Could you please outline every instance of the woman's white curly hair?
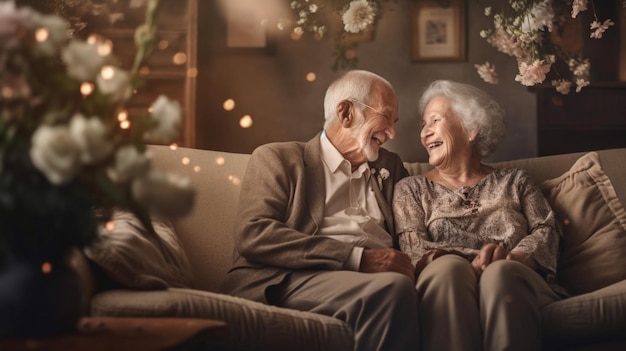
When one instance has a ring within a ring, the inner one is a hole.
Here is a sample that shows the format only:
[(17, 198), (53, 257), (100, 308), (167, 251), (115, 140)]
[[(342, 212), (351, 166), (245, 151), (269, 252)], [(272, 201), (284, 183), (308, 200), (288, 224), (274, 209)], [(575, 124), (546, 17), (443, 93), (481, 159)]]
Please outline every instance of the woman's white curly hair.
[(482, 90), (472, 85), (448, 80), (438, 80), (431, 83), (422, 94), (418, 104), (419, 113), (423, 116), (424, 110), (430, 101), (434, 98), (442, 96), (450, 99), (451, 107), (453, 111), (459, 119), (466, 132), (476, 131), (476, 138), (474, 143), (476, 150), (482, 158), (486, 157), (492, 154), (504, 138), (505, 132), (504, 111), (494, 99)]

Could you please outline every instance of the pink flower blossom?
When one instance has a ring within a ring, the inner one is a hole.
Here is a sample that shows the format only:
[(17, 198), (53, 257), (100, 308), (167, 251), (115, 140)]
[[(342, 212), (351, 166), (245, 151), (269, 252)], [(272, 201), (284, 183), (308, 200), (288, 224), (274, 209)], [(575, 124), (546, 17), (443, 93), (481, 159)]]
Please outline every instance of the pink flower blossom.
[(552, 0), (545, 0), (535, 4), (525, 16), (522, 20), (521, 25), (521, 30), (526, 33), (540, 31), (544, 30), (546, 27), (550, 33), (553, 28), (553, 24), (554, 12), (552, 6)]
[(577, 84), (576, 91), (577, 93), (581, 91), (582, 88), (589, 85), (590, 83), (588, 80), (584, 79), (576, 79), (576, 86)]
[(571, 16), (572, 18), (576, 18), (579, 13), (583, 11), (587, 10), (587, 8), (588, 0), (574, 0), (572, 4), (572, 12)]
[(530, 65), (523, 61), (519, 63), (519, 70), (520, 74), (516, 75), (515, 80), (526, 86), (532, 86), (539, 83), (543, 82), (546, 78), (546, 74), (550, 71), (551, 65), (550, 63), (546, 63), (544, 60), (536, 60)]
[(564, 95), (568, 94), (569, 93), (571, 89), (572, 83), (571, 81), (560, 79), (562, 80), (554, 80), (553, 79), (552, 84), (558, 92)]
[(481, 65), (477, 64), (476, 63), (475, 67), (480, 77), (486, 82), (492, 84), (497, 84), (499, 80), (498, 79), (498, 75), (496, 71), (495, 70), (495, 66), (491, 64), (488, 61)]
[(606, 19), (602, 24), (596, 20), (591, 23), (590, 28), (590, 29), (594, 30), (595, 28), (595, 31), (591, 33), (590, 37), (593, 38), (598, 39), (602, 38), (603, 33), (611, 26), (613, 26), (615, 23), (609, 19)]
[(487, 40), (490, 44), (500, 51), (511, 56), (518, 57), (518, 58), (523, 56), (523, 51), (517, 41), (516, 37), (507, 32), (500, 26), (496, 30), (492, 36)]
[(587, 59), (580, 61), (573, 59), (571, 59), (569, 63), (570, 70), (574, 76), (579, 77), (587, 77), (589, 76), (590, 64), (589, 60)]

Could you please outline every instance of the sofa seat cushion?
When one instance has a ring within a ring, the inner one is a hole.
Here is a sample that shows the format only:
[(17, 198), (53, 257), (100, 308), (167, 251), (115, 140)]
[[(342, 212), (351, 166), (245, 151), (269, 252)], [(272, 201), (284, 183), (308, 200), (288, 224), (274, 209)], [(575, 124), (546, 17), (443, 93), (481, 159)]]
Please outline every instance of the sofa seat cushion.
[(260, 303), (232, 296), (194, 289), (170, 288), (166, 290), (148, 291), (113, 290), (100, 292), (91, 299), (91, 314), (95, 316), (122, 316), (203, 318), (221, 320), (227, 322), (227, 334), (224, 347), (240, 350), (353, 350), (354, 342), (352, 331), (346, 324), (339, 320), (328, 316), (265, 305)]
[(557, 270), (559, 280), (572, 294), (581, 294), (588, 293), (626, 279), (626, 213), (609, 178), (605, 173), (596, 152), (592, 152), (584, 155), (575, 162), (568, 171), (559, 177), (543, 182), (541, 187), (563, 226), (562, 251), (560, 255)]

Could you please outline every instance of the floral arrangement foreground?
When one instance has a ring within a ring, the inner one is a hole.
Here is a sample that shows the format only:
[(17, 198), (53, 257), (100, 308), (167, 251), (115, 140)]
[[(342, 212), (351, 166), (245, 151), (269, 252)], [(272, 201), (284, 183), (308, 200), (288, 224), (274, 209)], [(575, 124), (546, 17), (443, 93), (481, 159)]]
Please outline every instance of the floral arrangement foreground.
[[(553, 40), (553, 35), (569, 22), (568, 17), (575, 19), (581, 12), (590, 10), (593, 14), (593, 20), (589, 25), (589, 38), (600, 39), (607, 30), (615, 24), (611, 19), (599, 19), (594, 7), (594, 1), (584, 0), (509, 0), (500, 2), (497, 6), (485, 8), (485, 15), (493, 18), (493, 27), (480, 31), (480, 36), (502, 53), (512, 56), (517, 60), (519, 72), (513, 79), (524, 86), (533, 86), (545, 82), (551, 69), (557, 78), (550, 82), (562, 95), (574, 90), (578, 92), (589, 83), (590, 62), (579, 52), (568, 52)], [(327, 27), (323, 22), (321, 13), (325, 10), (338, 13), (341, 18), (343, 29), (337, 37), (336, 61), (333, 68), (355, 67), (357, 60), (354, 49), (358, 44), (344, 40), (348, 35), (370, 30), (383, 13), (384, 4), (392, 0), (293, 0), (290, 5), (294, 15), (294, 21), (284, 21), (292, 24), (294, 33), (298, 35), (308, 32), (319, 38), (325, 35)], [(497, 84), (499, 79), (495, 66), (488, 62), (474, 65), (480, 77), (488, 83)], [(564, 63), (567, 72), (552, 68), (559, 60)], [(449, 1), (438, 1), (443, 7)], [(279, 28), (286, 27), (281, 22)]]
[(139, 67), (154, 45), (156, 32), (155, 17), (158, 7), (158, 0), (148, 0), (139, 5), (146, 6), (146, 21), (135, 30), (137, 53), (134, 65), (129, 71), (120, 68), (112, 54), (110, 42), (99, 36), (90, 36), (86, 41), (72, 37), (68, 22), (60, 16), (42, 14), (28, 7), (17, 6), (13, 1), (0, 2), (0, 268), (9, 258), (40, 262), (57, 262), (72, 248), (85, 246), (97, 238), (98, 226), (114, 208), (130, 209), (152, 233), (150, 214), (183, 215), (192, 207), (194, 192), (188, 180), (153, 169), (146, 143), (168, 144), (176, 141), (182, 120), (181, 106), (177, 102), (160, 95), (149, 108), (139, 115), (131, 116), (125, 107), (141, 83), (138, 74)]

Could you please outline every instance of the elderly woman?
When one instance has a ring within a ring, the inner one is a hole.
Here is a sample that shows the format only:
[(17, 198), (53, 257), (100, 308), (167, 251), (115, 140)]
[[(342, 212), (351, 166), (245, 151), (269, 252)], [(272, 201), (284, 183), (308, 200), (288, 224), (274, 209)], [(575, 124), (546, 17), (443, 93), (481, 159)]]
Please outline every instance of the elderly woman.
[(524, 171), (516, 169), (494, 169), (481, 161), (492, 153), (504, 136), (503, 111), (495, 101), (478, 88), (457, 82), (441, 80), (433, 82), (424, 92), (418, 105), (423, 118), (420, 139), (429, 156), (429, 162), (434, 168), (424, 174), (405, 178), (396, 184), (393, 200), (396, 231), (401, 249), (409, 255), (416, 266), (417, 288), (420, 300), (419, 313), (424, 350), (537, 350), (541, 349), (540, 308), (559, 299), (561, 290), (555, 281), (555, 277), (560, 231), (554, 213), (540, 191)]

